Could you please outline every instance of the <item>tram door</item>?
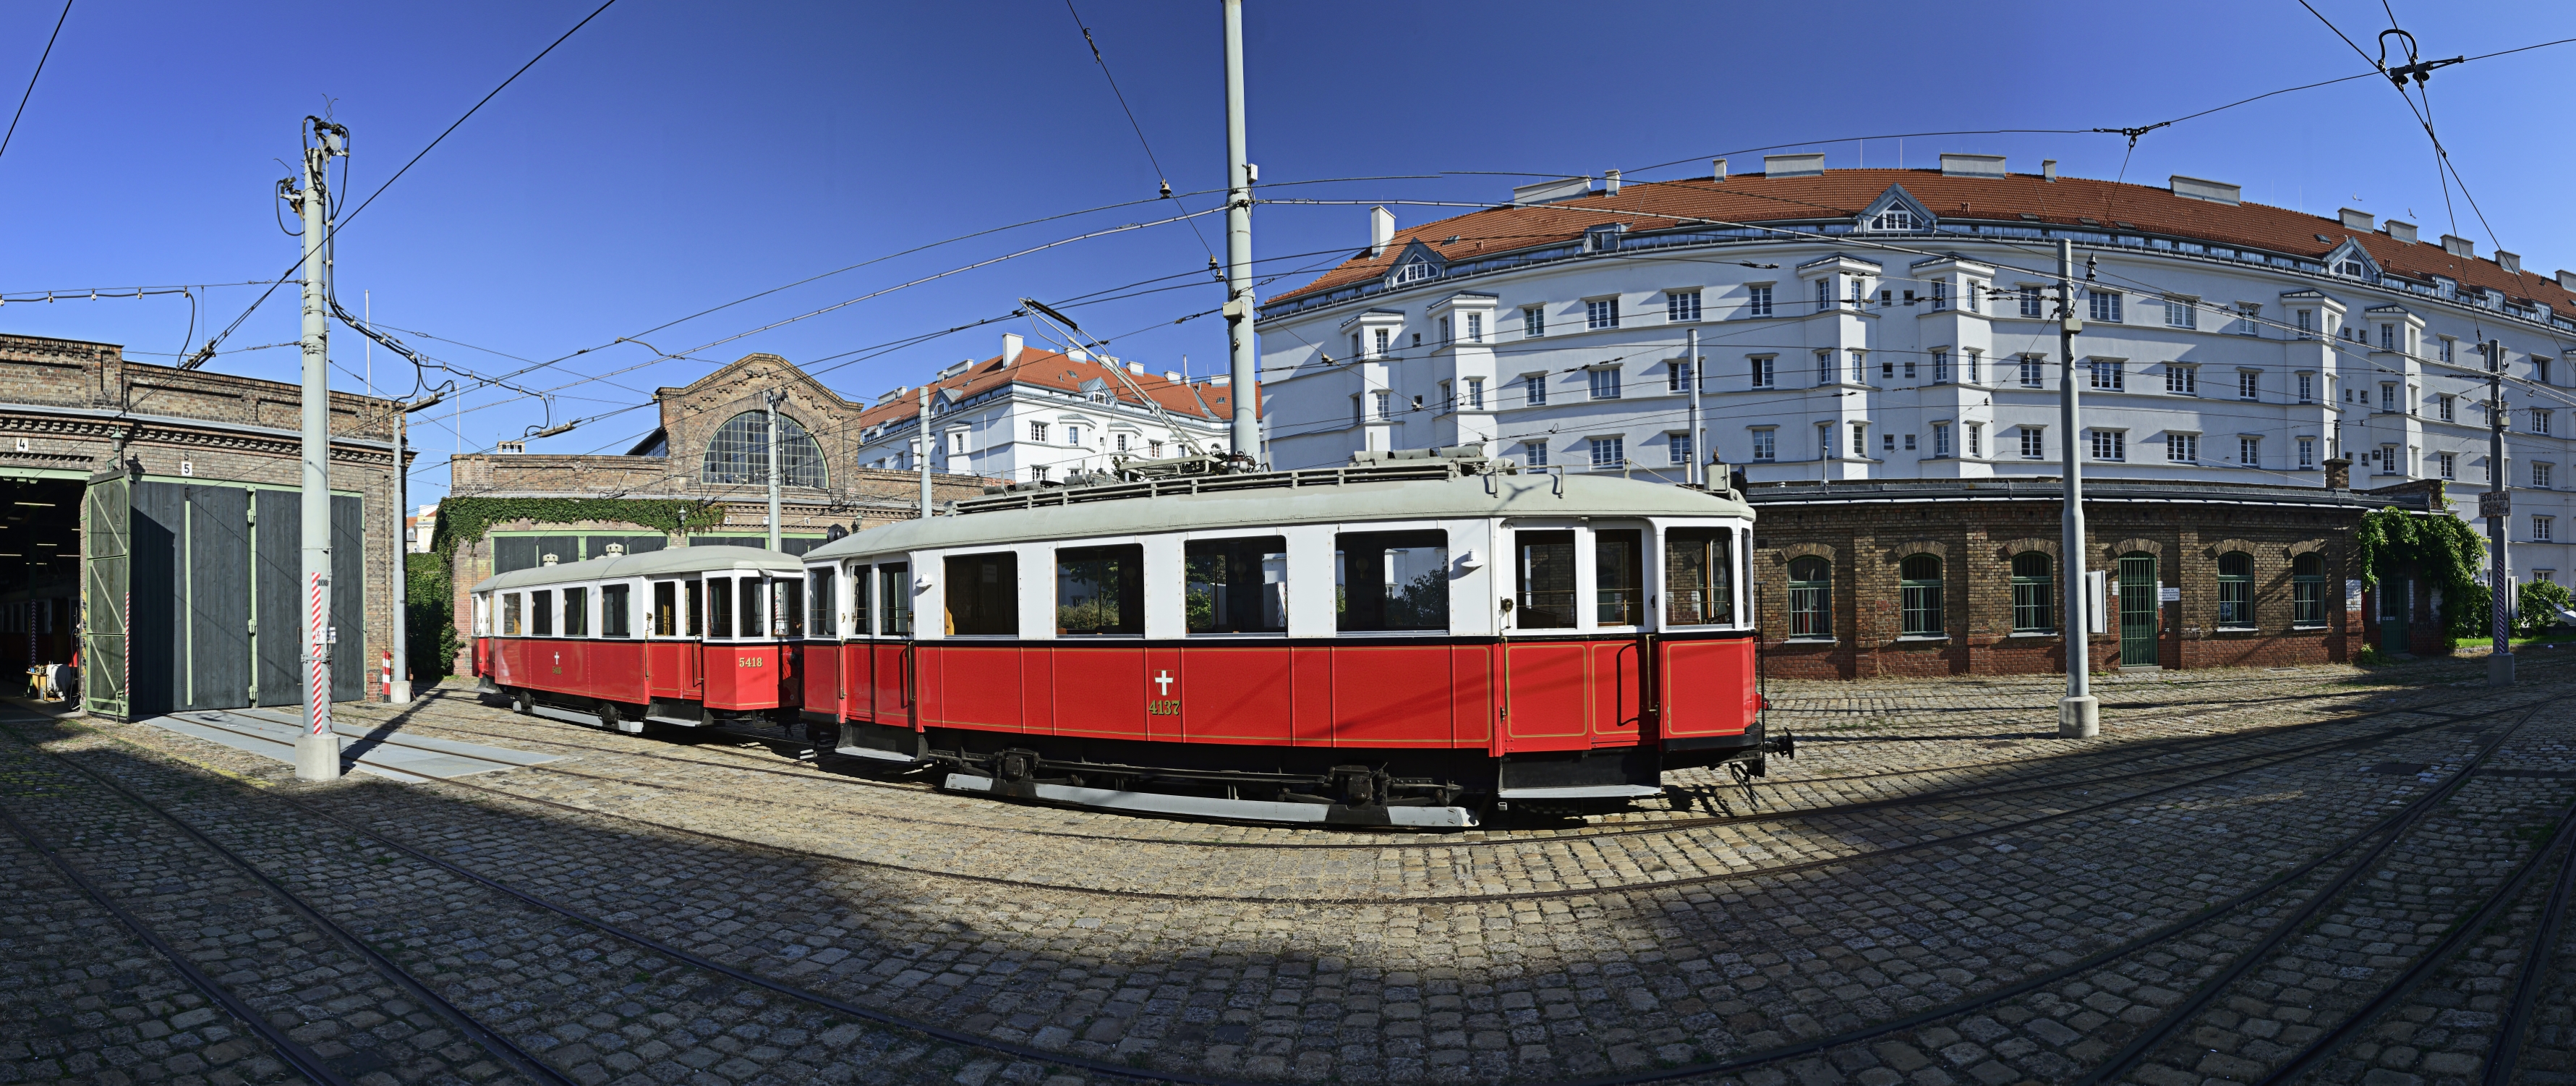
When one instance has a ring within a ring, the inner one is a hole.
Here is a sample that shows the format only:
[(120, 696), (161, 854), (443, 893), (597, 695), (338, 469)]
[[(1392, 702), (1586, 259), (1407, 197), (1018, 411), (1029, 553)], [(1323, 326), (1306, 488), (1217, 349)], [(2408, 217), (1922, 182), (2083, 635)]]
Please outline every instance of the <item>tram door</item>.
[(869, 664), (868, 707), (875, 723), (888, 726), (911, 727), (914, 717), (912, 653), (913, 593), (908, 565), (899, 562), (875, 565), (873, 601), (876, 637), (868, 642)]
[(2120, 664), (2125, 667), (2154, 666), (2159, 663), (2158, 638), (2160, 631), (2161, 603), (2157, 600), (2156, 581), (2157, 559), (2152, 555), (2133, 553), (2121, 557), (2118, 562), (2118, 605), (2120, 640)]
[(700, 700), (703, 694), (699, 642), (703, 634), (702, 615), (703, 597), (702, 582), (694, 578), (683, 580), (662, 580), (651, 582), (651, 622), (646, 665), (649, 696), (679, 700)]

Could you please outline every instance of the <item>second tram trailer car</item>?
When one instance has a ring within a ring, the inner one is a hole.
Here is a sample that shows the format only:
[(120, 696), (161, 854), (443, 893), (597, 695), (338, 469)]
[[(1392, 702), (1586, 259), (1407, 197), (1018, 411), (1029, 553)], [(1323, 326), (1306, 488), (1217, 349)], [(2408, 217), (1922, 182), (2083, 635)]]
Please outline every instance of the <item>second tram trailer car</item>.
[(1661, 794), (1664, 770), (1736, 761), (1757, 773), (1764, 753), (1748, 575), (1753, 511), (1734, 494), (1598, 475), (1532, 474), (1487, 458), (1375, 453), (1343, 468), (1026, 488), (961, 503), (948, 514), (869, 529), (809, 552), (803, 717), (819, 732), (838, 726), (840, 754), (944, 767), (946, 788), (1120, 809), (1274, 821), (1472, 827), (1483, 810), (1571, 813)]
[(516, 711), (640, 733), (646, 720), (693, 728), (740, 720), (760, 726), (794, 718), (805, 613), (803, 565), (792, 556), (736, 546), (702, 546), (547, 565), (495, 575), (473, 586), (473, 668), (484, 689), (504, 695)]

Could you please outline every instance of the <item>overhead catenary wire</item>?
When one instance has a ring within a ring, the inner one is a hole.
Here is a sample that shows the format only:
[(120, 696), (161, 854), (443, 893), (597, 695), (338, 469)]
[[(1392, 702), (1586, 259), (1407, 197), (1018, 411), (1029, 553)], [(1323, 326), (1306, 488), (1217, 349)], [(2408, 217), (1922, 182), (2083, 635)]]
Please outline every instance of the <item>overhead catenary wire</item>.
[[(1161, 183), (1161, 198), (1173, 198), (1169, 182), (1169, 173), (1161, 166), (1134, 113), (1110, 70), (1091, 29), (1082, 19), (1071, 0), (1065, 0), (1068, 9), (1093, 57), (1130, 124), (1149, 162), (1154, 168)], [(1193, 220), (1190, 225), (1192, 231), (1213, 261), (1214, 251)]]
[(4, 156), (8, 147), (13, 140), (15, 130), (21, 121), (33, 91), (50, 56), (50, 52), (58, 38), (72, 4), (72, 0), (65, 0), (63, 8), (27, 84), (20, 103), (5, 134), (0, 134), (0, 156)]

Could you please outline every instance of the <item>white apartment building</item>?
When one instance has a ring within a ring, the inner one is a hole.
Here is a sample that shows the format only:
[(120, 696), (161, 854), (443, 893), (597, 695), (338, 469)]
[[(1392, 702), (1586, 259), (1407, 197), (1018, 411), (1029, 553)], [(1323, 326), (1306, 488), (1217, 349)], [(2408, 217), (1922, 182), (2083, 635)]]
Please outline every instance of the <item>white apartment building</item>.
[[(1369, 250), (1315, 281), (1263, 304), (1259, 325), (1271, 461), (1284, 468), (1344, 463), (1352, 451), (1474, 443), (1533, 467), (1680, 479), (1697, 446), (1757, 481), (2016, 478), (2059, 475), (2061, 362), (2054, 298), (2058, 239), (2074, 242), (2083, 433), (2073, 435), (2090, 477), (2325, 486), (2330, 459), (2348, 458), (2357, 490), (2435, 479), (2464, 518), (2498, 480), (2510, 487), (2516, 579), (2567, 579), (2571, 434), (2576, 424), (2576, 273), (2531, 274), (2511, 252), (2480, 256), (2465, 238), (2420, 239), (2415, 225), (2348, 209), (2331, 219), (2242, 201), (2237, 186), (2177, 176), (2161, 187), (2007, 171), (2000, 156), (1942, 155), (1942, 168), (1824, 170), (1822, 154), (1768, 156), (1765, 173), (1646, 183), (1575, 179), (1516, 190), (1513, 204), (1404, 229), (1373, 208)], [(2500, 342), (2509, 449), (2500, 481), (2488, 459), (2487, 361), (2478, 344)], [(1687, 423), (1687, 392), (1697, 380), (1705, 409), (1698, 440)], [(1691, 374), (1686, 345), (1696, 336), (1702, 373)]]
[[(1061, 352), (1029, 348), (1018, 334), (1004, 334), (1001, 354), (981, 361), (969, 359), (942, 369), (928, 384), (936, 470), (1020, 482), (1059, 481), (1076, 472), (1109, 470), (1114, 458), (1147, 459), (1183, 456), (1193, 442), (1200, 451), (1225, 452), (1233, 395), (1227, 376), (1190, 380), (1178, 371), (1151, 372), (1144, 364), (1080, 350)], [(920, 412), (920, 389), (905, 385), (882, 394), (859, 417), (857, 467), (916, 471), (915, 448)]]

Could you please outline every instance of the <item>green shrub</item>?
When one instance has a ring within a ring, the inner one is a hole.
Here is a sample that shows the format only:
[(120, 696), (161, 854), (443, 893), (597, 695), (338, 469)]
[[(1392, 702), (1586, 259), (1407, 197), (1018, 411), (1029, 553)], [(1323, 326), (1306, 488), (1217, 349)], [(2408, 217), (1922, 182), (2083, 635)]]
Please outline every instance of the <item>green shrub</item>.
[(2561, 620), (2557, 611), (2571, 606), (2571, 596), (2567, 588), (2554, 582), (2534, 581), (2521, 585), (2517, 597), (2518, 632), (2523, 636), (2540, 636), (2557, 627)]

